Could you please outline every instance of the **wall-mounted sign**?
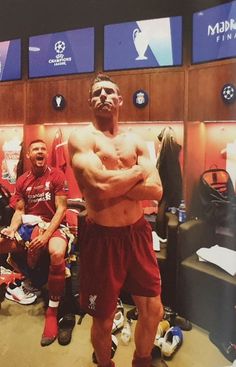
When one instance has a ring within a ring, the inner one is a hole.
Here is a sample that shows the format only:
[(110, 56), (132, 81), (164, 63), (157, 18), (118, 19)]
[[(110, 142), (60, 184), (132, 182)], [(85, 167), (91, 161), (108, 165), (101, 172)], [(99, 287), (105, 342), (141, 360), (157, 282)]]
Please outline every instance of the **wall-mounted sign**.
[(145, 107), (148, 103), (148, 95), (145, 91), (140, 89), (141, 90), (138, 90), (134, 93), (133, 98), (133, 102), (136, 107), (141, 108)]
[(119, 70), (156, 67), (173, 66), (177, 66), (182, 65), (182, 16), (170, 17), (141, 20), (105, 25), (104, 30), (104, 70)]
[(29, 78), (74, 74), (92, 72), (94, 71), (94, 27), (84, 28), (35, 36), (29, 37)]
[(192, 47), (192, 59), (193, 63), (198, 63), (234, 57), (236, 56), (236, 43), (235, 30), (236, 8), (236, 1), (232, 1), (212, 7), (211, 8), (196, 12), (193, 15), (193, 24)]
[(13, 40), (0, 42), (0, 81), (4, 81), (15, 80), (21, 79), (21, 41), (20, 39), (17, 39)]
[(52, 102), (54, 109), (59, 110), (63, 110), (65, 108), (66, 102), (64, 96), (60, 94), (58, 94), (53, 97)]
[(221, 95), (223, 99), (224, 102), (228, 104), (234, 102), (236, 98), (236, 89), (234, 85), (232, 84), (225, 84), (222, 89), (221, 91)]

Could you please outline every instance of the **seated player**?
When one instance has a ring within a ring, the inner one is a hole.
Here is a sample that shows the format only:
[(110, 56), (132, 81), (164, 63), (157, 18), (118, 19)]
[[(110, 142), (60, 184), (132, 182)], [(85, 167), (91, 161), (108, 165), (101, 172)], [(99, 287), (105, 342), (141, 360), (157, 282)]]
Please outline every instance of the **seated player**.
[(28, 266), (32, 268), (36, 267), (39, 260), (45, 253), (49, 254), (50, 262), (48, 280), (49, 298), (49, 302), (45, 317), (45, 325), (41, 340), (41, 345), (46, 346), (52, 343), (58, 336), (57, 312), (60, 299), (64, 292), (65, 282), (65, 255), (67, 248), (68, 241), (66, 233), (60, 226), (63, 224), (67, 206), (67, 192), (68, 190), (63, 172), (47, 165), (47, 160), (48, 154), (45, 142), (39, 139), (31, 142), (28, 147), (27, 152), (27, 157), (31, 163), (31, 169), (19, 177), (16, 182), (15, 205), (15, 212), (9, 226), (1, 231), (0, 246), (0, 253), (22, 252), (26, 252)]

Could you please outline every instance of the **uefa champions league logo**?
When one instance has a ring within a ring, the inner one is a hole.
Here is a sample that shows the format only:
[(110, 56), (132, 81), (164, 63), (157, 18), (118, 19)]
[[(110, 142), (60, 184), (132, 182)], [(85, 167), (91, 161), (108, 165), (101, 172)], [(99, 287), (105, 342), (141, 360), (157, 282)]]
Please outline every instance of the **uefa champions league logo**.
[(229, 104), (235, 102), (236, 96), (236, 89), (234, 85), (230, 83), (224, 85), (221, 91), (221, 95), (223, 99), (224, 103)]
[(64, 56), (64, 52), (66, 48), (66, 44), (64, 41), (60, 40), (54, 44), (54, 50), (56, 53), (55, 58), (47, 60), (49, 64), (53, 64), (53, 66), (66, 66), (68, 62), (70, 62), (72, 61), (72, 57), (66, 57)]
[(56, 42), (54, 47), (55, 51), (59, 54), (63, 53), (66, 47), (65, 42), (63, 41), (59, 41), (57, 42)]

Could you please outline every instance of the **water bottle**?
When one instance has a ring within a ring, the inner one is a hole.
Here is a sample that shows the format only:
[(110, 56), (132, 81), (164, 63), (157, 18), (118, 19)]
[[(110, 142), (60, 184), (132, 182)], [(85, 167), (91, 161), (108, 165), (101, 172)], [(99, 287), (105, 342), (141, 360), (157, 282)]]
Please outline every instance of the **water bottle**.
[(178, 217), (179, 223), (184, 223), (186, 220), (186, 208), (184, 200), (181, 200), (181, 202), (178, 209)]

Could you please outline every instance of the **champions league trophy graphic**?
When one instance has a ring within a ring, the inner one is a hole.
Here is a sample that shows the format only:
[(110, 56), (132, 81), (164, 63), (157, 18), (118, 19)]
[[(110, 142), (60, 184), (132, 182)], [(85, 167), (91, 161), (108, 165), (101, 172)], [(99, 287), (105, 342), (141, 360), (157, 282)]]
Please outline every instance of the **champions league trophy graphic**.
[(59, 108), (61, 107), (62, 97), (60, 95), (57, 95), (55, 98), (56, 104), (58, 109)]
[(136, 60), (147, 60), (147, 58), (145, 55), (148, 45), (148, 40), (145, 36), (143, 32), (141, 32), (137, 27), (133, 32), (133, 41), (138, 55), (136, 58)]
[(65, 99), (62, 94), (58, 94), (54, 96), (52, 100), (53, 107), (57, 110), (63, 110), (65, 106)]

